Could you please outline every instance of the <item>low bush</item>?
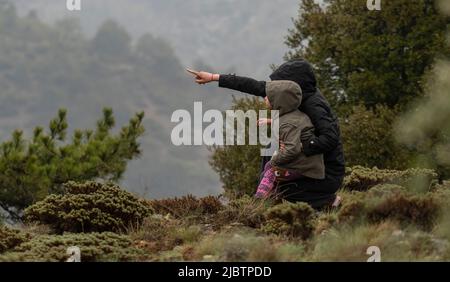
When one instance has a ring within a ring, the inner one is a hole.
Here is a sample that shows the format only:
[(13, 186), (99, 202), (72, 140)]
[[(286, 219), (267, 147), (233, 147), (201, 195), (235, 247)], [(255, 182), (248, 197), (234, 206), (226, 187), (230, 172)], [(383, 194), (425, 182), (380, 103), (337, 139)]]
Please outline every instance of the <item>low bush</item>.
[(304, 240), (308, 239), (312, 235), (314, 228), (314, 214), (315, 212), (313, 208), (307, 204), (303, 203), (283, 203), (270, 208), (265, 214), (265, 221), (261, 228), (264, 232), (294, 237), (298, 237)]
[(106, 184), (94, 182), (88, 182), (82, 183), (70, 182), (65, 185), (65, 194), (61, 195), (50, 195), (43, 200), (31, 206), (25, 210), (25, 220), (29, 222), (36, 222), (48, 225), (57, 233), (68, 232), (92, 232), (115, 231), (125, 230), (129, 225), (136, 224), (140, 222), (149, 215), (151, 211), (148, 205), (144, 201), (137, 198), (113, 184)]
[(75, 246), (80, 248), (81, 261), (85, 262), (100, 261), (138, 261), (144, 259), (144, 252), (133, 245), (133, 241), (127, 236), (115, 234), (115, 233), (106, 232), (104, 233), (72, 234), (58, 235), (45, 235), (36, 237), (31, 240), (21, 244), (12, 250), (0, 256), (0, 261), (13, 261), (62, 262), (66, 261), (69, 257), (67, 253), (67, 248)]
[(439, 216), (440, 206), (436, 199), (432, 193), (422, 194), (416, 194), (401, 186), (388, 184), (378, 185), (366, 192), (354, 192), (347, 194), (337, 215), (339, 222), (352, 224), (365, 222), (378, 223), (387, 220), (398, 221), (404, 225), (408, 225), (412, 224), (425, 230), (430, 230), (434, 225)]
[[(423, 187), (429, 188), (437, 179), (437, 175), (435, 171), (430, 169), (422, 169), (414, 168), (401, 171), (397, 170), (389, 170), (374, 168), (368, 168), (360, 166), (356, 166), (347, 169), (347, 174), (344, 180), (343, 188), (348, 190), (365, 191), (378, 184), (396, 184), (407, 187), (412, 187), (418, 189)], [(421, 187), (417, 187), (419, 184)]]
[(31, 239), (31, 238), (30, 234), (21, 232), (21, 231), (13, 229), (8, 228), (4, 226), (0, 226), (0, 253), (2, 253), (11, 249), (22, 243), (27, 241)]

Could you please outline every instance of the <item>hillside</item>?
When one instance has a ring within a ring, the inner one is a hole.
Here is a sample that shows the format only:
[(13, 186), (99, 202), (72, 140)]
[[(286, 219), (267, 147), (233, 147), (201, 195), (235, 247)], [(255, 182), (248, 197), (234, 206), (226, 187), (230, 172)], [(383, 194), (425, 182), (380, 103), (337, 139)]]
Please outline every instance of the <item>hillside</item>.
[[(405, 171), (382, 170), (354, 167), (348, 171), (343, 190), (339, 193), (343, 200), (341, 208), (317, 212), (305, 204), (282, 203), (278, 201), (260, 202), (247, 196), (230, 200), (211, 196), (199, 199), (191, 196), (181, 198), (149, 201), (140, 200), (125, 192), (115, 185), (106, 185), (90, 182), (84, 184), (68, 183), (66, 195), (52, 195), (25, 210), (26, 224), (19, 229), (0, 227), (0, 261), (64, 261), (68, 259), (66, 249), (75, 245), (80, 249), (82, 261), (313, 261), (367, 261), (371, 255), (366, 253), (370, 246), (380, 249), (381, 261), (442, 261), (450, 259), (450, 230), (448, 224), (449, 183), (439, 184), (433, 171), (424, 169), (412, 169)], [(94, 204), (100, 200), (102, 205)]]
[(21, 14), (26, 14), (32, 9), (36, 10), (42, 19), (49, 22), (53, 22), (64, 17), (73, 17), (79, 19), (84, 31), (89, 36), (93, 36), (98, 28), (105, 20), (113, 19), (125, 27), (135, 39), (146, 33), (162, 38), (168, 41), (184, 64), (191, 64), (199, 59), (204, 60), (216, 70), (223, 71), (234, 67), (241, 73), (252, 75), (264, 80), (270, 73), (269, 65), (273, 63), (278, 64), (287, 50), (283, 43), (287, 30), (292, 24), (291, 19), (297, 15), (298, 5), (298, 0), (229, 0), (225, 1), (217, 0), (171, 0), (167, 1), (143, 0), (94, 0), (84, 1), (82, 11), (78, 13), (71, 13), (65, 10), (64, 1), (52, 0), (13, 0)]
[(23, 129), (26, 136), (31, 136), (33, 128), (38, 125), (46, 127), (47, 123), (55, 116), (60, 108), (67, 108), (70, 132), (77, 128), (91, 128), (105, 106), (114, 109), (117, 124), (123, 124), (136, 112), (145, 110), (146, 118), (144, 123), (146, 135), (141, 139), (143, 154), (139, 159), (131, 163), (123, 180), (123, 186), (142, 196), (156, 198), (180, 195), (191, 193), (197, 195), (218, 194), (220, 187), (219, 179), (207, 164), (208, 151), (203, 147), (176, 147), (170, 144), (170, 135), (173, 124), (169, 121), (172, 112), (177, 109), (192, 109), (194, 101), (203, 101), (206, 108), (226, 109), (231, 101), (231, 94), (212, 86), (202, 87), (192, 84), (190, 77), (184, 72), (184, 66), (166, 41), (147, 34), (133, 41), (127, 30), (113, 21), (105, 22), (96, 32), (93, 38), (85, 37), (76, 21), (66, 19), (51, 26), (43, 22), (34, 14), (21, 17), (13, 10), (3, 5), (0, 9), (0, 81), (0, 139), (5, 141), (16, 128)]

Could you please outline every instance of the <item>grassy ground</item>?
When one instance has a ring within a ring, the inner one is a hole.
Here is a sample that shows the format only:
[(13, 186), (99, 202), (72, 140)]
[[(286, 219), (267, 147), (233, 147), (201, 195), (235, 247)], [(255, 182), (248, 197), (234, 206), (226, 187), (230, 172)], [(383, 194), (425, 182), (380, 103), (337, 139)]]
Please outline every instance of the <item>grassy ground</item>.
[[(112, 213), (111, 207), (106, 206), (97, 213), (96, 221), (103, 231), (98, 231), (90, 215), (90, 231), (61, 230), (65, 225), (58, 224), (58, 220), (66, 220), (72, 208), (60, 208), (70, 195), (61, 196), (58, 213), (53, 211), (48, 203), (40, 203), (28, 211), (28, 217), (33, 219), (17, 230), (0, 226), (0, 261), (63, 261), (67, 259), (66, 249), (71, 246), (79, 246), (81, 250), (81, 259), (85, 261), (366, 261), (369, 257), (366, 250), (373, 245), (381, 249), (381, 261), (442, 261), (450, 259), (450, 223), (449, 219), (450, 193), (450, 182), (438, 183), (434, 172), (426, 170), (390, 171), (357, 167), (349, 170), (344, 187), (338, 194), (344, 199), (340, 208), (318, 212), (303, 203), (294, 204), (276, 201), (259, 201), (249, 197), (231, 200), (215, 197), (202, 198), (188, 197), (145, 202), (149, 212), (143, 214), (142, 200), (135, 199), (136, 211), (124, 208), (127, 204), (115, 201), (114, 212), (124, 223), (120, 229), (114, 223), (109, 228), (101, 219)], [(70, 199), (71, 207), (78, 210), (77, 203), (90, 210), (85, 201)], [(109, 185), (103, 192), (95, 192), (105, 197), (106, 191), (117, 194)], [(58, 215), (49, 222), (44, 220), (50, 215)], [(130, 201), (129, 197), (121, 194), (122, 201)], [(120, 215), (117, 214), (117, 205), (123, 209)], [(81, 220), (81, 227), (87, 224)]]

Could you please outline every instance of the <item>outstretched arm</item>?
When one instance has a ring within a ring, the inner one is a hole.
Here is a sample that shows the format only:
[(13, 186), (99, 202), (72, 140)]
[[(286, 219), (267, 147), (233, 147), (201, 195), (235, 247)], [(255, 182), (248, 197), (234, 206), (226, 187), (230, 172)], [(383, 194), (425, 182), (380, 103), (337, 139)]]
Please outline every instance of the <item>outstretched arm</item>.
[(200, 71), (201, 72), (187, 69), (188, 72), (195, 76), (196, 82), (200, 84), (205, 84), (214, 81), (219, 81), (219, 87), (226, 88), (250, 94), (261, 97), (265, 97), (266, 95), (265, 91), (266, 83), (265, 81), (258, 81), (252, 78), (244, 77), (233, 75), (223, 75)]
[(265, 90), (266, 86), (266, 81), (258, 81), (252, 78), (244, 77), (233, 75), (220, 75), (219, 82), (219, 87), (231, 89), (261, 97), (266, 97), (266, 92)]

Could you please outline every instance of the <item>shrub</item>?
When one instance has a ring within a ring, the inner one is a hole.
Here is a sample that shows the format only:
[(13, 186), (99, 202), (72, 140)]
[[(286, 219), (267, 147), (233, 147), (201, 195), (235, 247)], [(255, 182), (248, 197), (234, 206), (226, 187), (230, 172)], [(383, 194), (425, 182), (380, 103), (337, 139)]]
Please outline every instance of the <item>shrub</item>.
[(80, 183), (70, 182), (65, 185), (65, 195), (51, 195), (39, 202), (31, 206), (25, 210), (25, 219), (30, 222), (38, 222), (42, 224), (46, 224), (53, 228), (56, 232), (61, 233), (65, 231), (72, 232), (92, 232), (115, 231), (124, 230), (127, 226), (141, 222), (150, 213), (150, 209), (144, 201), (138, 199), (131, 194), (110, 183), (106, 184), (91, 182)]
[(51, 121), (47, 132), (41, 127), (35, 128), (33, 137), (26, 141), (21, 130), (16, 130), (12, 135), (12, 139), (0, 144), (0, 205), (12, 216), (17, 217), (23, 209), (53, 193), (60, 193), (63, 188), (62, 184), (71, 180), (83, 181), (96, 179), (100, 179), (116, 181), (120, 179), (125, 171), (128, 161), (136, 157), (140, 154), (139, 144), (136, 140), (145, 132), (142, 124), (144, 113), (138, 113), (130, 121), (128, 126), (124, 126), (118, 134), (112, 134), (111, 130), (115, 124), (112, 110), (105, 108), (103, 114), (103, 118), (98, 121), (95, 130), (76, 130), (71, 141), (67, 139), (67, 110), (60, 110), (57, 117)]
[(255, 228), (259, 228), (264, 220), (264, 213), (271, 205), (271, 201), (263, 201), (259, 199), (256, 199), (248, 195), (244, 195), (243, 197), (231, 200), (213, 219), (213, 225), (218, 228), (231, 223), (239, 223), (245, 226)]
[(377, 223), (387, 220), (397, 221), (405, 225), (413, 224), (423, 229), (428, 230), (432, 228), (438, 218), (440, 210), (440, 206), (436, 198), (432, 193), (422, 194), (415, 194), (401, 186), (389, 184), (377, 185), (365, 193), (356, 191), (348, 194), (344, 200), (343, 204), (337, 215), (339, 222), (346, 223), (362, 223), (366, 222)]
[(326, 211), (319, 214), (319, 215), (315, 221), (314, 226), (315, 224), (314, 231), (314, 235), (320, 235), (322, 234), (334, 226), (338, 223), (338, 219), (337, 212), (334, 210), (329, 210), (331, 211)]
[(177, 198), (158, 200), (153, 200), (149, 201), (150, 206), (154, 213), (161, 214), (169, 214), (174, 216), (177, 218), (184, 218), (190, 216), (198, 216), (215, 214), (224, 207), (220, 201), (219, 197), (213, 196), (209, 196), (199, 199), (191, 195), (190, 195)]
[(314, 210), (307, 203), (283, 203), (270, 208), (265, 214), (266, 222), (262, 225), (262, 230), (266, 232), (289, 236), (299, 237), (304, 240), (309, 238), (312, 234), (314, 227), (313, 218), (314, 220)]
[[(255, 193), (258, 182), (261, 161), (260, 152), (261, 147), (257, 145), (244, 145), (236, 146), (230, 145), (228, 146), (215, 146), (211, 148), (212, 152), (210, 163), (211, 167), (218, 173), (224, 189), (225, 193), (228, 197), (239, 197), (245, 194), (250, 195)], [(241, 110), (245, 112), (248, 110), (253, 110), (257, 111), (266, 109), (265, 104), (256, 98), (244, 98), (242, 99), (234, 99), (232, 110)], [(248, 137), (248, 126), (246, 123), (246, 134)]]
[(337, 216), (339, 223), (354, 223), (360, 221), (364, 219), (364, 212), (366, 209), (366, 203), (364, 197), (361, 192), (354, 192), (349, 194), (344, 199), (342, 204), (338, 212)]
[(11, 229), (4, 226), (0, 226), (0, 253), (2, 253), (9, 250), (22, 243), (28, 240), (31, 238), (30, 234), (24, 233), (23, 233), (18, 230)]
[(369, 109), (361, 105), (353, 107), (352, 113), (342, 120), (341, 125), (341, 131), (346, 161), (348, 165), (361, 165), (369, 167), (376, 166), (386, 168), (404, 169), (408, 167), (412, 154), (406, 150), (404, 146), (399, 145), (395, 140), (395, 135), (392, 127), (398, 115), (397, 111), (389, 108), (385, 106), (379, 105), (374, 109)]
[(381, 222), (384, 220), (396, 220), (405, 223), (412, 223), (426, 230), (430, 230), (436, 222), (439, 212), (439, 207), (432, 197), (426, 196), (406, 195), (408, 194), (400, 193), (386, 198), (367, 210), (367, 217), (370, 222)]
[(67, 248), (74, 246), (79, 247), (81, 252), (81, 261), (87, 262), (98, 261), (137, 261), (143, 258), (143, 252), (134, 246), (132, 240), (126, 236), (108, 232), (103, 233), (76, 234), (54, 235), (46, 235), (37, 237), (20, 245), (10, 252), (6, 253), (0, 257), (0, 261), (37, 261), (60, 262), (66, 261), (69, 257), (67, 254)]
[(343, 189), (352, 190), (364, 191), (378, 184), (390, 183), (391, 184), (396, 184), (408, 187), (409, 186), (416, 186), (420, 185), (422, 187), (414, 187), (421, 190), (424, 187), (428, 189), (435, 180), (436, 182), (437, 175), (432, 169), (425, 169), (413, 168), (402, 171), (396, 170), (389, 170), (374, 168), (372, 169), (360, 166), (355, 166), (348, 169), (347, 174), (344, 180)]

